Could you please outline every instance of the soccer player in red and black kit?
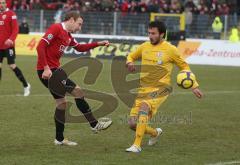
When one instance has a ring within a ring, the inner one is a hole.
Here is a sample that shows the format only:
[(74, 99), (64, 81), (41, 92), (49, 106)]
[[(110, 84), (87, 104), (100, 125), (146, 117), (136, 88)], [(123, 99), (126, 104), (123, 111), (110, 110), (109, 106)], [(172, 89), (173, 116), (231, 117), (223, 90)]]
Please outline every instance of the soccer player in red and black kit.
[[(109, 41), (103, 41), (86, 44), (81, 44), (77, 43), (75, 39), (70, 34), (80, 30), (83, 23), (83, 19), (78, 12), (72, 11), (66, 13), (64, 21), (61, 23), (54, 24), (49, 27), (45, 34), (40, 41), (37, 47), (38, 56), (37, 69), (38, 75), (42, 83), (48, 88), (49, 88), (48, 84), (51, 76), (55, 73), (59, 71), (64, 73), (64, 70), (60, 68), (60, 64), (59, 60), (63, 54), (64, 50), (67, 46), (71, 46), (76, 50), (81, 52), (88, 51), (98, 46), (109, 46)], [(95, 132), (106, 129), (111, 125), (112, 121), (99, 121), (94, 117), (88, 104), (84, 98), (83, 92), (78, 85), (77, 85), (71, 80), (67, 78), (61, 77), (60, 73), (59, 81), (64, 85), (64, 92), (63, 96), (59, 90), (54, 92), (50, 89), (49, 89), (54, 98), (56, 102), (56, 106), (54, 118), (55, 122), (56, 132), (56, 138), (54, 141), (54, 145), (77, 145), (77, 143), (64, 139), (63, 133), (64, 131), (65, 115), (66, 103), (65, 94), (68, 93), (72, 95), (75, 99), (76, 104), (78, 108), (83, 114), (88, 121), (90, 125), (92, 130)]]
[(23, 84), (24, 90), (24, 96), (28, 96), (30, 93), (30, 85), (26, 80), (23, 75), (20, 69), (16, 66), (15, 61), (16, 56), (15, 53), (14, 42), (17, 36), (18, 32), (18, 28), (17, 17), (15, 13), (7, 8), (6, 5), (6, 1), (4, 0), (0, 0), (0, 48), (0, 80), (2, 76), (2, 71), (1, 67), (3, 60), (4, 57), (6, 57), (8, 62), (9, 67), (11, 68), (17, 77), (21, 82)]

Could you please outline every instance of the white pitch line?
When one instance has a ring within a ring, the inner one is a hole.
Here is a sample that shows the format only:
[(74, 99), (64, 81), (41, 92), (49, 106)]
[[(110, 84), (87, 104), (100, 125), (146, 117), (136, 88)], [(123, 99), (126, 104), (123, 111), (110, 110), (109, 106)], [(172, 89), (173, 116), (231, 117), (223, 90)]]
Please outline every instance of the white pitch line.
[[(233, 91), (204, 91), (203, 93), (206, 95), (224, 94), (240, 94), (240, 90), (235, 90)], [(0, 97), (24, 97), (23, 95), (19, 94), (3, 94), (1, 95), (0, 93)], [(192, 95), (192, 92), (190, 91), (186, 91), (188, 92), (174, 92), (170, 94), (172, 95)], [(29, 98), (30, 97), (53, 97), (49, 94), (30, 94)], [(117, 94), (115, 93), (108, 93), (104, 92), (107, 94), (114, 95), (112, 96), (117, 96)], [(98, 91), (96, 92), (100, 92), (102, 91)], [(101, 95), (101, 93), (98, 94)], [(125, 94), (128, 95), (130, 94)]]
[(206, 164), (204, 165), (230, 165), (235, 164), (237, 164), (235, 165), (240, 164), (240, 161), (230, 161), (228, 162), (220, 162), (216, 163)]
[[(236, 90), (232, 91), (203, 91), (204, 94), (231, 94), (240, 93), (240, 90)], [(193, 93), (189, 91), (187, 92), (174, 92), (171, 94), (176, 95), (182, 95), (187, 94), (191, 94)]]

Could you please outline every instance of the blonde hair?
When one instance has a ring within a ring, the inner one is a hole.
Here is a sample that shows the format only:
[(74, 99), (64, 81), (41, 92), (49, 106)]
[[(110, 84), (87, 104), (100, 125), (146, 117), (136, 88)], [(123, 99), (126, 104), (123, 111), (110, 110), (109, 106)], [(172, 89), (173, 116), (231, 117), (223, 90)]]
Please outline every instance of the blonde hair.
[(75, 22), (78, 18), (82, 18), (82, 17), (78, 11), (70, 11), (66, 13), (64, 19), (64, 21), (68, 21), (69, 19), (73, 18)]

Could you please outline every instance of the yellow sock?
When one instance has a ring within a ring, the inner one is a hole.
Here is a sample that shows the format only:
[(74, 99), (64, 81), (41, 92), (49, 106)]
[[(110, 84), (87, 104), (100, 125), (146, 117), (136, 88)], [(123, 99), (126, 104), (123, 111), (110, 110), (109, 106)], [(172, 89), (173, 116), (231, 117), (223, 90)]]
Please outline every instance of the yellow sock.
[(145, 134), (148, 134), (152, 136), (152, 137), (156, 137), (157, 135), (158, 134), (156, 129), (151, 127), (147, 125), (145, 130)]
[(134, 144), (135, 145), (139, 147), (141, 146), (142, 139), (145, 132), (148, 120), (148, 118), (147, 114), (141, 114), (139, 117), (136, 129), (136, 132)]

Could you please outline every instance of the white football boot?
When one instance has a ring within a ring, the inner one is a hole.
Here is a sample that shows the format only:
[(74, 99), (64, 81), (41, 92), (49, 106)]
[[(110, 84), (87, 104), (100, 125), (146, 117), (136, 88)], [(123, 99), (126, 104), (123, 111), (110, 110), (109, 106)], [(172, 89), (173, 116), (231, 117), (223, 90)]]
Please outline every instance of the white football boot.
[(70, 141), (66, 139), (65, 139), (62, 141), (61, 142), (55, 139), (54, 142), (55, 145), (63, 145), (70, 146), (74, 146), (78, 145), (76, 142)]
[(29, 82), (27, 87), (24, 87), (24, 96), (29, 96), (30, 94), (31, 84), (30, 86)]
[(103, 118), (105, 119), (109, 119), (106, 121), (101, 121), (99, 120), (97, 124), (94, 128), (91, 128), (94, 133), (98, 133), (99, 131), (104, 130), (108, 128), (109, 128), (112, 123), (112, 120), (108, 118)]
[(149, 140), (148, 145), (151, 146), (157, 143), (158, 140), (160, 135), (162, 134), (162, 129), (160, 128), (156, 128), (157, 134), (157, 136), (155, 137), (151, 137)]
[(137, 145), (133, 145), (125, 150), (127, 151), (125, 152), (130, 152), (137, 153), (141, 152), (141, 147), (135, 146)]

